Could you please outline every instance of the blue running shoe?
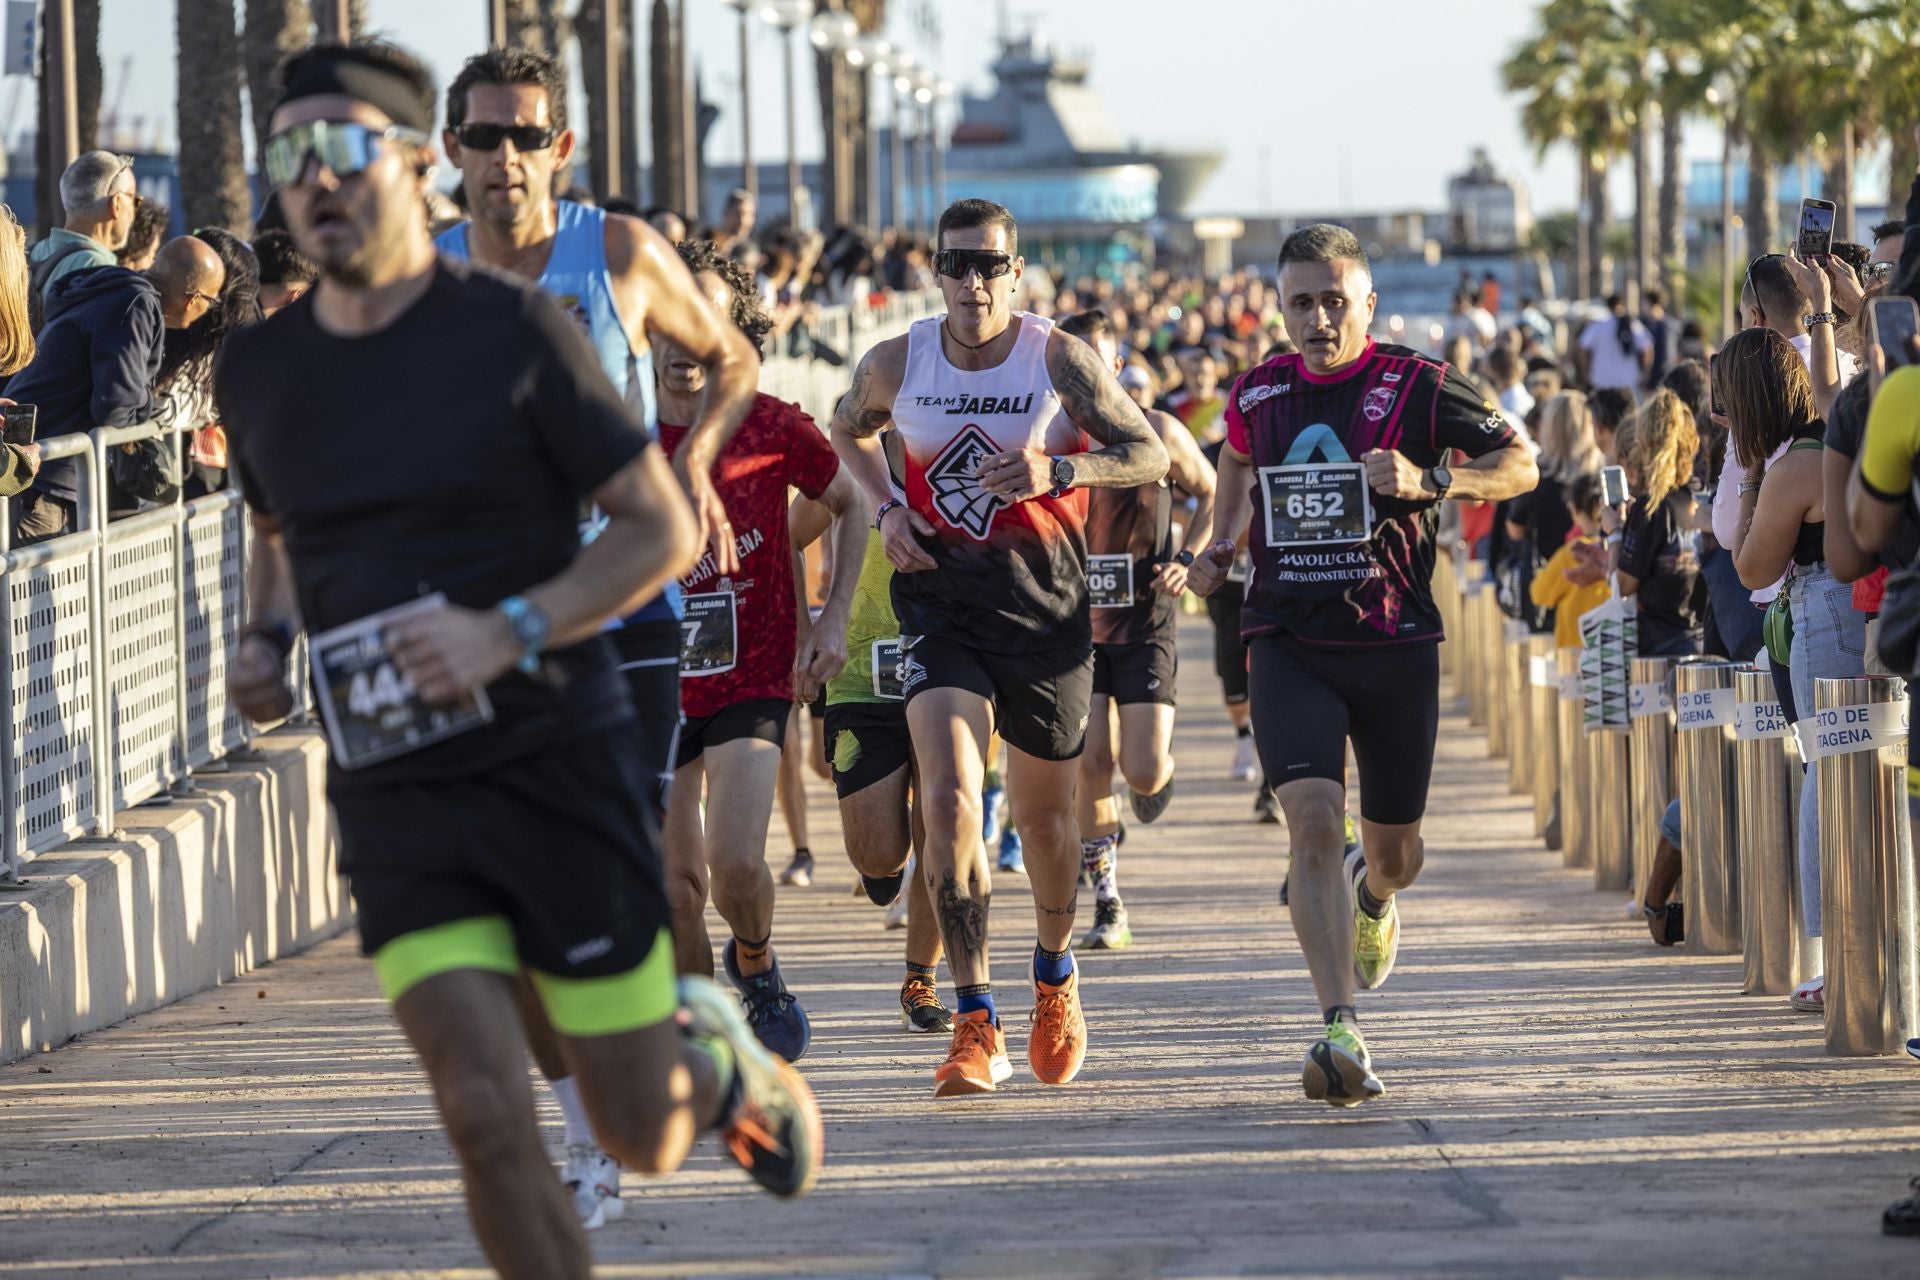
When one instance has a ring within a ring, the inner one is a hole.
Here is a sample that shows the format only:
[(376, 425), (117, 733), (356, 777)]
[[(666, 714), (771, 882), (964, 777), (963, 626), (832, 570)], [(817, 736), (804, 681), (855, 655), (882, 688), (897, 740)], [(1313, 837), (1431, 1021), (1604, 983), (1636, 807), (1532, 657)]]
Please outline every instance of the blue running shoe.
[(982, 793), (983, 821), (983, 844), (991, 849), (1001, 842), (1005, 829), (1008, 808), (1005, 789), (1002, 785), (985, 788)]
[(723, 951), (724, 969), (729, 980), (741, 995), (748, 1024), (761, 1044), (789, 1062), (795, 1062), (803, 1056), (810, 1042), (810, 1024), (805, 1012), (785, 986), (777, 960), (767, 972), (751, 977), (742, 976), (737, 965), (735, 941), (730, 938)]
[(1906, 1051), (1908, 1055), (1916, 1059), (1920, 1059), (1920, 1038), (1915, 1038), (1907, 1041), (1906, 1046)]
[(1022, 840), (1016, 830), (1009, 829), (1004, 832), (1001, 840), (997, 866), (1000, 871), (1021, 875), (1027, 874), (1024, 861)]

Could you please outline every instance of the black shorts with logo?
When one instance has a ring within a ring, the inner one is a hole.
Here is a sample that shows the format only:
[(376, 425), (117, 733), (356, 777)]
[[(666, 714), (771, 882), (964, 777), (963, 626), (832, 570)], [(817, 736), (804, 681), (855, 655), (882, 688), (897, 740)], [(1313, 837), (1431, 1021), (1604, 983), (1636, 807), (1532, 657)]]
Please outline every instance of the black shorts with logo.
[(672, 780), (680, 725), (678, 664), (681, 635), (680, 624), (671, 618), (648, 622), (630, 623), (611, 634), (619, 666), (633, 705), (647, 776), (657, 782), (648, 788), (648, 798), (656, 824), (663, 818), (666, 791)]
[(1077, 758), (1082, 751), (1091, 707), (1093, 660), (1092, 644), (1036, 650), (1016, 654), (988, 653), (938, 636), (905, 637), (900, 671), (907, 702), (932, 688), (960, 688), (993, 702), (996, 730), (1007, 744), (1035, 758), (1054, 761)]
[(1439, 667), (1437, 644), (1428, 643), (1372, 649), (1311, 647), (1284, 633), (1251, 637), (1251, 712), (1255, 738), (1265, 777), (1277, 787), (1304, 778), (1322, 778), (1345, 785), (1346, 741), (1351, 738), (1357, 768), (1362, 816), (1385, 826), (1415, 823), (1424, 816), (1437, 735)]
[(1172, 627), (1162, 627), (1150, 639), (1112, 644), (1095, 643), (1092, 693), (1106, 695), (1119, 705), (1148, 703), (1175, 706), (1175, 679), (1177, 668), (1176, 640)]
[(904, 702), (841, 702), (826, 705), (824, 723), (826, 750), (838, 798), (844, 800), (888, 778), (913, 761)]
[(478, 916), (501, 915), (510, 921), (522, 961), (542, 973), (577, 979), (626, 973), (646, 960), (660, 931), (670, 926), (657, 833), (646, 799), (648, 779), (640, 733), (624, 722), (457, 779), (331, 790), (330, 795), (341, 843), (341, 864), (356, 900), (362, 948), (368, 956), (403, 935)]
[(750, 699), (724, 707), (709, 717), (683, 718), (680, 725), (675, 765), (681, 769), (703, 755), (706, 748), (744, 739), (762, 740), (783, 749), (793, 703), (787, 699)]
[(1216, 673), (1222, 684), (1224, 700), (1230, 706), (1248, 701), (1248, 647), (1241, 635), (1245, 583), (1228, 581), (1206, 599), (1206, 607), (1214, 629), (1214, 662)]

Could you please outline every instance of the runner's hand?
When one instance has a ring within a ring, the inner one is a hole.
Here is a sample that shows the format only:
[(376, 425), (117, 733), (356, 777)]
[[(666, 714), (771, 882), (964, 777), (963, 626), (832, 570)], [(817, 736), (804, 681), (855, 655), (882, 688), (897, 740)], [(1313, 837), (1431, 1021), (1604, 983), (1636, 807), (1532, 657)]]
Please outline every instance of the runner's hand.
[(918, 538), (934, 536), (935, 531), (931, 523), (917, 511), (905, 506), (892, 507), (882, 518), (880, 530), (884, 549), (889, 561), (897, 572), (908, 573), (936, 569), (937, 564), (920, 543)]
[(1013, 501), (1023, 501), (1050, 492), (1053, 488), (1051, 476), (1052, 456), (1030, 448), (992, 455), (980, 462), (978, 476), (983, 488), (997, 496)]
[(1361, 456), (1369, 486), (1380, 495), (1412, 501), (1435, 498), (1434, 494), (1426, 487), (1424, 471), (1398, 451), (1374, 449)]
[(715, 558), (715, 573), (724, 576), (738, 573), (740, 565), (733, 533), (723, 502), (713, 482), (710, 472), (690, 473), (683, 467), (684, 451), (674, 461), (674, 469), (688, 495), (698, 526), (698, 542), (710, 546)]
[(385, 641), (402, 675), (410, 681), (422, 700), (432, 706), (449, 706), (459, 703), (475, 689), (489, 684), (515, 666), (524, 650), (505, 616), (497, 610), (477, 611), (444, 604), (408, 617), (386, 628)]
[(833, 619), (825, 612), (810, 628), (808, 635), (801, 640), (795, 660), (795, 688), (803, 701), (811, 702), (825, 685), (841, 673), (848, 662), (847, 623), (845, 618)]
[(288, 686), (286, 664), (277, 646), (259, 634), (243, 637), (228, 664), (228, 694), (240, 711), (257, 724), (282, 719), (293, 713), (293, 694)]
[[(1168, 596), (1178, 598), (1187, 590), (1190, 578), (1190, 568), (1170, 559), (1157, 567), (1151, 589)], [(1198, 567), (1199, 560), (1197, 556), (1194, 568)]]
[(1236, 554), (1235, 543), (1224, 539), (1217, 541), (1195, 558), (1193, 565), (1187, 571), (1186, 588), (1201, 597), (1209, 596), (1225, 582), (1231, 570)]

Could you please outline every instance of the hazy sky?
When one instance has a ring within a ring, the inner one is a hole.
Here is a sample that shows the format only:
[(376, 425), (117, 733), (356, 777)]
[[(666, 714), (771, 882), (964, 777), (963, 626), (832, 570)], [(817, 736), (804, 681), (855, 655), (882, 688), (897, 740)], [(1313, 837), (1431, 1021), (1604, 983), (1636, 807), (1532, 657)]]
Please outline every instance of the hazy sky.
[[(1535, 0), (1005, 0), (1016, 27), (1033, 21), (1057, 47), (1085, 53), (1092, 61), (1092, 82), (1122, 134), (1152, 145), (1218, 145), (1228, 158), (1199, 201), (1196, 212), (1336, 211), (1443, 207), (1446, 177), (1464, 167), (1472, 146), (1485, 145), (1499, 166), (1527, 180), (1539, 211), (1573, 206), (1575, 164), (1563, 148), (1538, 161), (1517, 127), (1517, 102), (1501, 90), (1497, 66), (1529, 27)], [(103, 0), (103, 54), (110, 103), (127, 66), (124, 115), (172, 121), (174, 86), (173, 0)], [(964, 88), (988, 89), (1000, 0), (893, 0), (895, 38)], [(423, 56), (442, 84), (485, 39), (485, 0), (371, 0), (375, 27)], [(737, 93), (736, 15), (719, 0), (688, 0), (693, 47), (710, 98), (728, 108)], [(756, 152), (766, 161), (785, 154), (779, 33), (756, 23), (752, 85)], [(800, 59), (802, 155), (817, 155), (819, 129), (808, 59)], [(739, 155), (737, 123), (728, 109), (714, 131), (708, 155), (729, 162)], [(10, 82), (9, 136), (32, 125), (31, 98), (18, 77)], [(939, 48), (930, 47), (912, 20), (924, 1), (942, 30)], [(1689, 157), (1718, 155), (1716, 132), (1690, 129)], [(1631, 177), (1624, 169), (1615, 176), (1615, 198), (1625, 200)]]

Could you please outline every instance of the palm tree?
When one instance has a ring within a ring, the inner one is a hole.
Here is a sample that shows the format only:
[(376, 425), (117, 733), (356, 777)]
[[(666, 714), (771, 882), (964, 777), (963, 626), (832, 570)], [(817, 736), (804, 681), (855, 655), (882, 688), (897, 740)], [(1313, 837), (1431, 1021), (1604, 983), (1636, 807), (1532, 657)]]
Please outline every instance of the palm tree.
[(240, 91), (242, 61), (233, 0), (177, 0), (179, 176), (187, 225), (225, 227), (244, 235), (250, 223), (251, 206), (242, 143)]
[(242, 39), (250, 115), (254, 133), (256, 172), (268, 133), (268, 124), (277, 91), (275, 80), (278, 67), (287, 56), (311, 42), (313, 18), (309, 0), (246, 0), (244, 15), (245, 26)]
[(674, 43), (673, 20), (668, 0), (652, 0), (649, 30), (649, 87), (651, 135), (651, 203), (686, 211), (688, 202), (682, 179), (684, 171), (683, 132), (680, 125), (681, 102)]
[[(100, 0), (74, 0), (75, 86), (78, 147), (83, 152), (95, 147), (99, 123), (103, 73), (99, 48)], [(63, 215), (58, 196), (58, 181), (64, 165), (53, 156), (51, 119), (53, 110), (49, 92), (52, 83), (46, 72), (47, 40), (38, 39), (37, 118), (35, 203), (37, 224), (43, 233), (60, 221)]]

